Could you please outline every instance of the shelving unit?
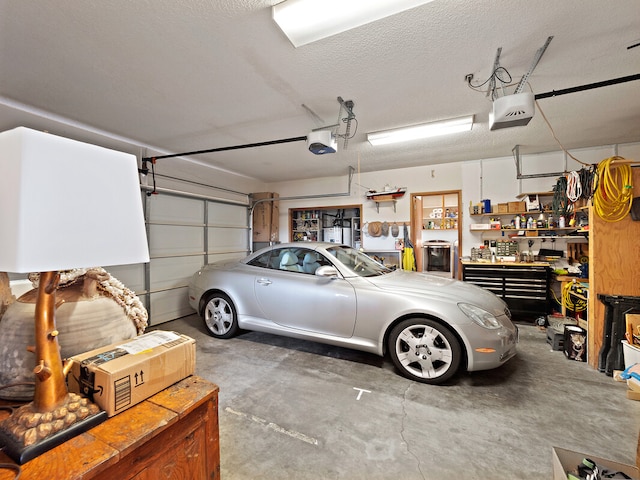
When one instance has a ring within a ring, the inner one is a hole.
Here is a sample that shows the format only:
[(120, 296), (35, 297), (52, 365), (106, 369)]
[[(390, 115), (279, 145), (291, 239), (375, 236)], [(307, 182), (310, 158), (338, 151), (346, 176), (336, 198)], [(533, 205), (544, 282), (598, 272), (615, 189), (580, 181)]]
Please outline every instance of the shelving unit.
[(325, 241), (342, 243), (359, 248), (362, 242), (361, 227), (361, 208), (358, 204), (341, 207), (322, 207), (289, 209), (290, 235), (290, 241), (294, 242), (303, 241)]
[(293, 213), (291, 234), (292, 236), (292, 241), (317, 241), (321, 240), (321, 227), (322, 229), (320, 210), (301, 210)]
[(458, 226), (459, 210), (457, 194), (441, 194), (439, 195), (427, 195), (423, 196), (422, 215), (423, 230), (457, 230)]
[[(566, 235), (566, 233), (578, 231), (578, 227), (573, 226), (560, 227), (556, 226), (552, 227), (539, 227), (529, 228), (523, 227), (519, 228), (511, 227), (505, 228), (501, 220), (502, 228), (472, 228), (468, 229), (473, 232), (489, 233), (502, 235), (506, 232), (523, 232), (526, 234), (509, 237), (514, 240), (527, 239), (574, 239), (578, 241), (584, 241), (584, 236)], [(505, 217), (515, 218), (516, 216), (535, 217), (533, 222), (537, 222), (540, 215), (547, 217), (552, 216), (553, 212), (548, 206), (548, 201), (549, 197), (553, 197), (554, 192), (533, 192), (529, 193), (522, 193), (516, 197), (520, 200), (536, 196), (539, 203), (539, 210), (521, 210), (505, 212), (492, 212), (476, 213), (470, 212), (471, 217), (483, 219), (487, 217), (501, 219)], [(532, 233), (544, 233), (540, 235), (532, 235)]]

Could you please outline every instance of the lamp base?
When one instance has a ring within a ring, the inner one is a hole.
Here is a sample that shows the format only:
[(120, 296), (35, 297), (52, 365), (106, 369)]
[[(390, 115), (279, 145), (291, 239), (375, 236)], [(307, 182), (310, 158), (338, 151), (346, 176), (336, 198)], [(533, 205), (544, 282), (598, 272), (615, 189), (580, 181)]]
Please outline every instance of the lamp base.
[(101, 410), (87, 399), (73, 393), (68, 393), (63, 403), (50, 412), (38, 412), (34, 410), (32, 403), (21, 406), (6, 419), (0, 422), (0, 446), (4, 447), (4, 452), (19, 464), (23, 464), (60, 444), (101, 423), (108, 417), (107, 412)]

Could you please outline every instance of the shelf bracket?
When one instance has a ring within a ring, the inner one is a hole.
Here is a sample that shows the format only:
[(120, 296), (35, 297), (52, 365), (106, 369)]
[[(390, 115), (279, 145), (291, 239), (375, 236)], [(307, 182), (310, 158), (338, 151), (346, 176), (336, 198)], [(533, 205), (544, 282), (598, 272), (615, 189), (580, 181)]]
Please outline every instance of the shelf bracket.
[[(375, 201), (377, 213), (379, 213), (380, 202), (379, 201)], [(393, 203), (394, 213), (397, 213), (396, 209), (396, 205), (397, 201), (394, 199), (392, 201)]]

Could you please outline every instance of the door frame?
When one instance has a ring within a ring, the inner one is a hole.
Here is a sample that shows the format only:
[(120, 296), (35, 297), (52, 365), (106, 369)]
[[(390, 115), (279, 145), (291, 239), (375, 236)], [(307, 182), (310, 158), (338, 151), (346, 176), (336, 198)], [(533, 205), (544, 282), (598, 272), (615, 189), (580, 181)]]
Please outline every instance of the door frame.
[(410, 232), (410, 239), (414, 246), (414, 250), (416, 261), (417, 271), (422, 271), (423, 261), (423, 248), (422, 237), (423, 223), (422, 214), (423, 206), (422, 197), (427, 196), (449, 195), (453, 194), (457, 195), (458, 215), (457, 229), (458, 255), (458, 264), (456, 267), (457, 274), (456, 279), (461, 279), (460, 258), (460, 253), (462, 250), (462, 220), (463, 216), (461, 206), (462, 190), (447, 190), (445, 191), (415, 192), (411, 194), (410, 203), (411, 201), (410, 222), (411, 227)]

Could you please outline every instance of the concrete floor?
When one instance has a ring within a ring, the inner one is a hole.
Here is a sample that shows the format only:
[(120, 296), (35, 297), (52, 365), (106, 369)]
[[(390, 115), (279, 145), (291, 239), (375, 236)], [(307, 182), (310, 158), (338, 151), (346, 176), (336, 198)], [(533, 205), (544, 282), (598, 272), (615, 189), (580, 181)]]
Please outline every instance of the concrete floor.
[(539, 479), (552, 477), (552, 445), (634, 465), (640, 421), (640, 402), (626, 399), (626, 386), (582, 363), (567, 360), (561, 351), (551, 351), (545, 332), (530, 324), (520, 324), (519, 355), (504, 366), (492, 371), (460, 374), (448, 386), (431, 386), (413, 382), (396, 374), (390, 360), (350, 350), (249, 331), (231, 340), (218, 340), (207, 335), (199, 317), (193, 315), (155, 327), (185, 333), (197, 340), (197, 374), (220, 386), (219, 411), (222, 479), (398, 479), (409, 480), (440, 479)]

